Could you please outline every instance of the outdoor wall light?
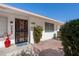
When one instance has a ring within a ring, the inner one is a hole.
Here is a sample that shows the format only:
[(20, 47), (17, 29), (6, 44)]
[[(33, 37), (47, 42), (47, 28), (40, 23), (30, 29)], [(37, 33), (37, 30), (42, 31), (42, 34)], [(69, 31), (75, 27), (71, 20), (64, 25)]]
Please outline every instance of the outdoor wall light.
[(13, 32), (13, 21), (10, 21), (11, 31), (11, 35)]

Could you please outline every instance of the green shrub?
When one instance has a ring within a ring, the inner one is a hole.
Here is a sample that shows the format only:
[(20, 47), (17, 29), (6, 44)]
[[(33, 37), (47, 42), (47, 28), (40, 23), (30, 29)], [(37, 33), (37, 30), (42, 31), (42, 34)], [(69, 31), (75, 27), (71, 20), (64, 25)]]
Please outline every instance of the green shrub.
[(63, 47), (63, 51), (64, 51), (66, 56), (78, 56), (79, 54), (79, 19), (74, 19), (76, 20), (72, 20), (68, 22), (67, 22), (62, 26), (60, 30), (61, 32), (61, 39)]
[(53, 39), (54, 39), (58, 38), (56, 37), (56, 33), (53, 34)]
[(42, 27), (38, 26), (36, 27), (34, 27), (33, 35), (34, 39), (35, 44), (36, 43), (39, 43), (42, 36), (42, 31), (43, 31)]

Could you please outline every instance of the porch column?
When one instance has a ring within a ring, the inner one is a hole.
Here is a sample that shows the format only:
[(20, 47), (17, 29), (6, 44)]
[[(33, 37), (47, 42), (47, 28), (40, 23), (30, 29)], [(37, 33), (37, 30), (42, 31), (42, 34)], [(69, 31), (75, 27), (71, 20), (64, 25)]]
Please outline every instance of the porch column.
[[(15, 18), (13, 16), (9, 16), (8, 19), (8, 34), (11, 34), (10, 38), (11, 40), (11, 44), (15, 44)], [(12, 31), (12, 35), (11, 33)], [(11, 25), (12, 25), (12, 26), (11, 27)]]

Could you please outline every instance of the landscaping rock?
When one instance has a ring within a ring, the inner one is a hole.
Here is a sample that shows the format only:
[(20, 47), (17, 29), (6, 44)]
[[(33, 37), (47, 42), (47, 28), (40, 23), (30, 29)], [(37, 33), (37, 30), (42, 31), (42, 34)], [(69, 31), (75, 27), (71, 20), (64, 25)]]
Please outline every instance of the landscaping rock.
[(9, 56), (37, 56), (39, 54), (35, 52), (35, 50), (31, 44), (29, 45), (25, 48), (14, 51), (6, 55)]

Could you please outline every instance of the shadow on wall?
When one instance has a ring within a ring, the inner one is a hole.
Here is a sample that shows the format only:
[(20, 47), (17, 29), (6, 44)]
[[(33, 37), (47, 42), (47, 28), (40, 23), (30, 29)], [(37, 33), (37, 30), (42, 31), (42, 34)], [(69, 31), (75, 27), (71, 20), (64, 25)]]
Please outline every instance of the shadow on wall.
[(53, 49), (48, 49), (41, 51), (39, 54), (39, 56), (64, 56), (64, 52), (63, 51), (59, 51), (58, 49), (58, 51)]

